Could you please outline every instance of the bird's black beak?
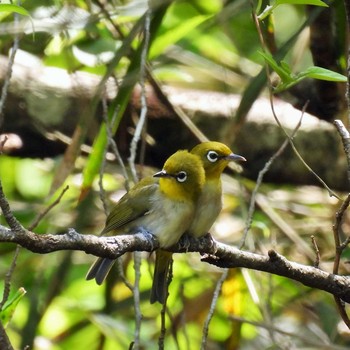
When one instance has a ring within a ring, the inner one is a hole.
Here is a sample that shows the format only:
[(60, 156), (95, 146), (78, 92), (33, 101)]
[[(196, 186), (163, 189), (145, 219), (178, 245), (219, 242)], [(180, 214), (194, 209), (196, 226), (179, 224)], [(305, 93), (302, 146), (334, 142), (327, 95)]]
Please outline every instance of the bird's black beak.
[(158, 172), (153, 175), (153, 177), (158, 177), (156, 178), (165, 177), (173, 177), (164, 170), (162, 170)]
[(230, 161), (246, 161), (246, 159), (242, 156), (232, 153), (227, 156), (223, 158), (227, 160)]

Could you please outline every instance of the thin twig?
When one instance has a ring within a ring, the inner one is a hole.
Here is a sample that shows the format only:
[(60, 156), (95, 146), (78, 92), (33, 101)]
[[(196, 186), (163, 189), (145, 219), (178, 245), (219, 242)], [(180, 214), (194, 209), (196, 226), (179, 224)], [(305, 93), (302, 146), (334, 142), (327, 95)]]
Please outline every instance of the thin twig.
[(63, 196), (69, 188), (68, 184), (61, 192), (57, 199), (45, 209), (40, 213), (37, 216), (32, 223), (28, 228), (28, 230), (32, 231), (33, 230), (36, 228), (39, 223), (49, 212), (51, 210), (60, 202)]
[(320, 263), (320, 252), (314, 235), (312, 235), (311, 238), (312, 245), (313, 245), (316, 257), (315, 258), (314, 267), (318, 268)]
[(344, 152), (346, 156), (348, 168), (347, 166), (347, 175), (349, 183), (350, 183), (350, 134), (346, 128), (341, 120), (336, 120), (335, 119), (334, 124), (341, 138), (343, 144)]
[(8, 139), (8, 136), (6, 135), (5, 134), (3, 140), (0, 139), (0, 156), (3, 152), (3, 150), (6, 143)]
[(5, 276), (4, 282), (4, 286), (3, 297), (0, 303), (0, 309), (1, 311), (3, 307), (6, 302), (7, 301), (10, 294), (11, 286), (11, 279), (16, 266), (17, 258), (20, 250), (20, 246), (18, 245), (17, 244), (15, 251), (11, 264)]
[[(2, 126), (4, 121), (4, 113), (5, 105), (7, 98), (8, 91), (12, 74), (12, 69), (13, 67), (16, 54), (19, 47), (19, 34), (17, 33), (14, 37), (14, 41), (11, 50), (7, 71), (4, 79), (4, 83), (2, 88), (0, 100), (0, 130)], [(15, 13), (14, 14), (14, 25), (16, 26), (18, 23), (19, 19), (19, 15)]]
[(147, 61), (147, 56), (149, 48), (150, 32), (151, 10), (150, 7), (146, 12), (144, 34), (144, 43), (141, 54), (140, 78), (141, 94), (141, 108), (140, 117), (135, 129), (135, 130), (130, 146), (130, 150), (129, 165), (135, 181), (138, 178), (135, 166), (135, 162), (137, 150), (137, 145), (141, 137), (142, 131), (144, 127), (147, 115), (147, 102), (145, 84)]
[(214, 314), (216, 306), (222, 287), (222, 286), (228, 275), (229, 271), (229, 269), (225, 268), (220, 278), (217, 282), (215, 290), (213, 296), (208, 314), (203, 327), (201, 345), (200, 350), (205, 350), (207, 347), (207, 342), (209, 330), (209, 326), (212, 318)]
[[(285, 140), (280, 147), (265, 164), (263, 169), (259, 172), (254, 190), (253, 190), (249, 206), (247, 218), (243, 236), (240, 243), (239, 248), (241, 249), (244, 247), (247, 235), (251, 227), (253, 221), (253, 217), (255, 210), (256, 197), (259, 189), (262, 183), (264, 176), (269, 170), (274, 162), (284, 151), (290, 140)], [(297, 132), (301, 125), (302, 121), (305, 111), (307, 105), (305, 105), (302, 110), (300, 119), (296, 126), (292, 132), (290, 137), (293, 138)]]
[(170, 322), (169, 328), (170, 326), (170, 332), (175, 344), (174, 345), (174, 350), (180, 350), (182, 349), (179, 343), (177, 332), (178, 327), (175, 321), (170, 309), (168, 308), (167, 307), (166, 312), (170, 321), (169, 324)]
[(350, 320), (345, 307), (345, 304), (342, 300), (342, 299), (336, 296), (333, 296), (335, 302), (339, 313), (343, 321), (350, 330)]
[(119, 151), (116, 143), (113, 137), (112, 124), (113, 126), (117, 117), (119, 108), (116, 108), (116, 109), (110, 122), (108, 120), (107, 116), (104, 116), (104, 121), (106, 126), (106, 130), (108, 139), (108, 143), (111, 148), (112, 151), (116, 157), (119, 165), (121, 166), (122, 173), (125, 180), (125, 187), (126, 191), (129, 191), (130, 184), (129, 176), (122, 158)]
[(140, 337), (142, 321), (142, 315), (140, 305), (140, 290), (139, 285), (140, 287), (141, 269), (141, 253), (139, 252), (135, 252), (133, 253), (134, 261), (134, 268), (135, 280), (133, 288), (133, 295), (135, 315), (135, 319), (134, 342), (134, 349), (136, 350), (140, 349)]
[[(258, 328), (266, 329), (267, 330), (271, 329), (275, 332), (287, 337), (291, 337), (293, 339), (299, 339), (314, 347), (312, 348), (321, 349), (330, 344), (325, 344), (324, 338), (320, 338), (318, 342), (315, 333), (313, 337), (307, 336), (302, 333), (297, 333), (289, 331), (280, 327), (274, 326), (276, 325), (267, 324), (264, 322), (259, 322), (251, 320), (241, 317), (233, 315), (229, 315), (229, 319), (236, 322), (243, 324), (248, 324)], [(334, 350), (338, 349), (339, 350), (344, 350), (348, 348), (331, 344), (333, 345), (329, 348)]]
[[(336, 213), (335, 218), (335, 222), (333, 225), (333, 231), (335, 246), (335, 256), (333, 266), (333, 273), (338, 274), (341, 256), (343, 251), (346, 247), (349, 242), (349, 237), (342, 244), (340, 236), (342, 232), (341, 226), (343, 219), (345, 213), (350, 204), (350, 192), (345, 200), (342, 204), (340, 208)], [(344, 302), (338, 297), (334, 295), (334, 299), (338, 309), (340, 315), (342, 319), (350, 330), (350, 320), (346, 310)]]
[[(162, 305), (161, 314), (161, 321), (160, 334), (158, 340), (158, 344), (159, 348), (158, 350), (164, 349), (164, 345), (166, 333), (166, 316), (167, 312), (169, 315), (169, 311), (167, 309), (167, 303), (169, 294), (167, 292), (164, 304)], [(166, 287), (168, 291), (168, 289), (172, 279), (173, 273), (173, 262), (172, 258), (169, 265), (169, 269), (167, 277), (167, 285)]]
[(337, 274), (339, 270), (339, 266), (342, 252), (346, 246), (342, 245), (341, 239), (340, 236), (342, 231), (341, 226), (343, 219), (345, 213), (350, 204), (350, 193), (349, 193), (345, 200), (341, 205), (335, 216), (335, 221), (333, 225), (333, 232), (335, 247), (335, 256), (333, 266), (333, 274)]
[(117, 259), (116, 261), (118, 273), (118, 275), (121, 279), (127, 288), (132, 292), (133, 292), (133, 286), (126, 277), (123, 268), (122, 259)]
[(164, 344), (166, 332), (166, 315), (167, 305), (166, 307), (167, 301), (167, 297), (165, 301), (166, 302), (162, 305), (161, 314), (161, 321), (160, 334), (158, 340), (158, 350), (164, 350)]
[(10, 208), (9, 204), (4, 194), (2, 184), (0, 179), (0, 207), (3, 213), (5, 219), (12, 231), (16, 233), (17, 234), (21, 234), (25, 233), (25, 229), (15, 217), (12, 212)]
[[(130, 168), (134, 181), (137, 182), (138, 178), (135, 163), (137, 149), (137, 145), (141, 137), (142, 131), (143, 130), (147, 115), (147, 102), (145, 86), (146, 69), (147, 61), (147, 56), (149, 49), (151, 15), (152, 11), (149, 5), (145, 15), (143, 47), (141, 53), (140, 80), (141, 92), (141, 110), (140, 117), (135, 130), (130, 146), (130, 156), (128, 160)], [(134, 262), (135, 280), (133, 290), (135, 317), (134, 346), (136, 350), (140, 348), (140, 337), (142, 317), (140, 306), (140, 289), (139, 289), (141, 274), (140, 270), (141, 266), (141, 258), (139, 252), (134, 252)]]
[[(348, 111), (348, 122), (350, 122), (350, 53), (348, 49), (347, 62), (347, 76), (346, 91), (346, 95)], [(349, 28), (350, 26), (350, 2), (348, 1), (343, 1), (344, 6), (345, 10), (347, 24), (347, 28)]]
[(290, 144), (295, 154), (307, 170), (316, 177), (316, 178), (328, 192), (330, 197), (334, 197), (340, 200), (342, 199), (332, 190), (329, 187), (321, 177), (315, 172), (313, 170), (306, 162), (301, 155), (297, 149), (294, 143), (293, 139), (288, 133), (284, 127), (283, 127), (278, 118), (274, 108), (272, 88), (270, 86), (270, 102), (271, 108), (274, 118), (281, 129), (287, 137)]
[(288, 144), (288, 140), (285, 140), (280, 147), (276, 152), (265, 164), (263, 169), (259, 171), (256, 183), (250, 201), (246, 223), (241, 241), (239, 245), (239, 249), (242, 249), (244, 247), (247, 236), (250, 229), (253, 221), (253, 217), (255, 210), (256, 197), (259, 189), (262, 183), (264, 175), (268, 172), (270, 168), (273, 163), (283, 152)]
[(261, 194), (257, 194), (256, 201), (260, 208), (269, 219), (291, 240), (302, 254), (306, 257), (312, 261), (314, 260), (314, 251), (310, 246), (305, 240), (301, 238), (297, 231), (284, 220), (269, 203), (265, 196)]
[(108, 216), (109, 212), (109, 207), (107, 203), (106, 194), (103, 184), (103, 180), (106, 164), (106, 157), (110, 143), (109, 139), (108, 130), (110, 126), (108, 122), (108, 111), (107, 100), (105, 96), (102, 99), (102, 112), (103, 120), (105, 121), (106, 125), (106, 129), (107, 139), (108, 141), (106, 146), (104, 149), (101, 165), (99, 171), (99, 182), (98, 180), (99, 188), (99, 195), (106, 217)]
[(8, 337), (4, 327), (2, 323), (0, 321), (0, 345), (2, 350), (14, 350), (13, 346), (12, 346), (10, 341)]
[[(336, 251), (336, 255), (333, 268), (333, 271), (338, 271), (340, 259), (340, 255), (344, 248), (340, 248), (345, 246), (348, 244), (340, 244), (340, 240), (341, 222), (344, 214), (349, 205), (350, 193), (339, 210), (336, 215), (335, 224), (333, 225), (333, 229)], [(347, 172), (348, 181), (350, 182), (350, 135), (348, 131), (340, 120), (335, 120), (334, 124), (338, 131), (341, 137), (343, 144), (344, 151), (346, 156), (348, 165)], [(339, 297), (334, 296), (335, 301), (339, 312), (342, 319), (350, 330), (350, 320), (347, 314), (344, 303)], [(350, 121), (350, 55), (348, 50), (347, 65), (347, 75), (346, 94), (348, 110), (348, 121)], [(344, 1), (347, 23), (350, 24), (350, 6), (349, 1)], [(349, 242), (349, 238), (344, 243)]]

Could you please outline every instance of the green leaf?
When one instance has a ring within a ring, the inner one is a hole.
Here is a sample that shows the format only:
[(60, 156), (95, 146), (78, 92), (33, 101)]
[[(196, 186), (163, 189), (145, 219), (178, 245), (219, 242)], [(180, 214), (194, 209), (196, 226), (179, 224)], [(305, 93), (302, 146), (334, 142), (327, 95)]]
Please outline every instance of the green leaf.
[[(117, 130), (131, 96), (134, 86), (137, 82), (139, 75), (141, 60), (141, 54), (143, 47), (143, 42), (141, 42), (138, 48), (133, 55), (127, 71), (125, 75), (128, 79), (124, 79), (118, 90), (118, 94), (109, 107), (108, 114), (108, 120), (111, 121), (116, 111), (115, 121), (111, 128), (114, 135)], [(102, 123), (98, 134), (95, 140), (94, 139), (93, 150), (88, 159), (83, 175), (83, 181), (80, 199), (82, 200), (91, 187), (94, 178), (97, 174), (102, 162), (104, 150), (107, 144), (106, 125)], [(152, 19), (150, 29), (150, 44), (152, 45), (163, 18), (169, 5), (167, 4), (157, 8)]]
[(85, 197), (85, 195), (90, 189), (95, 178), (99, 171), (102, 161), (103, 154), (108, 141), (107, 140), (106, 126), (105, 123), (102, 123), (98, 134), (94, 142), (93, 147), (93, 151), (90, 155), (83, 173), (83, 181), (82, 188), (81, 199)]
[(258, 17), (259, 21), (264, 19), (268, 16), (271, 15), (274, 10), (280, 5), (286, 4), (295, 5), (311, 5), (323, 7), (328, 7), (328, 5), (324, 2), (320, 0), (276, 0), (272, 5), (268, 5)]
[(311, 5), (324, 7), (328, 7), (328, 5), (324, 2), (320, 0), (276, 0), (275, 4), (273, 5), (276, 7), (283, 4), (303, 5)]
[(338, 73), (321, 67), (315, 66), (308, 68), (304, 71), (298, 74), (298, 77), (305, 77), (317, 79), (322, 80), (337, 82), (345, 82), (347, 81), (347, 77), (343, 75)]
[(18, 289), (18, 290), (12, 298), (5, 303), (2, 310), (0, 310), (0, 320), (4, 327), (6, 327), (10, 321), (19, 302), (24, 296), (26, 294), (26, 290), (22, 287)]
[(280, 60), (280, 65), (281, 67), (284, 71), (285, 72), (289, 75), (291, 76), (292, 74), (291, 68), (290, 67), (287, 62), (286, 62), (282, 60), (281, 62)]
[[(263, 89), (266, 85), (266, 80), (267, 80), (265, 67), (263, 68), (256, 77), (252, 79), (246, 88), (242, 96), (242, 98), (235, 115), (235, 122), (231, 125), (236, 125), (240, 123), (243, 123), (249, 111)], [(282, 60), (294, 44), (296, 40), (299, 36), (302, 31), (314, 21), (317, 16), (321, 13), (322, 9), (320, 8), (314, 8), (305, 21), (299, 28), (279, 49), (275, 56), (276, 59)], [(232, 126), (227, 129), (228, 134), (232, 133)]]
[(26, 16), (30, 16), (29, 12), (23, 8), (23, 7), (11, 4), (0, 4), (0, 12), (6, 12), (17, 13)]
[(150, 49), (149, 58), (150, 59), (154, 58), (161, 54), (170, 45), (174, 44), (191, 32), (192, 30), (212, 16), (210, 15), (200, 15), (192, 18), (188, 20), (183, 22), (182, 24), (170, 29), (162, 35), (158, 36), (154, 41)]
[(287, 63), (283, 61), (280, 65), (276, 62), (274, 58), (268, 53), (264, 53), (259, 51), (259, 53), (265, 60), (269, 65), (279, 76), (283, 82), (284, 83), (288, 83), (292, 81), (293, 80), (293, 76), (291, 72), (291, 70)]

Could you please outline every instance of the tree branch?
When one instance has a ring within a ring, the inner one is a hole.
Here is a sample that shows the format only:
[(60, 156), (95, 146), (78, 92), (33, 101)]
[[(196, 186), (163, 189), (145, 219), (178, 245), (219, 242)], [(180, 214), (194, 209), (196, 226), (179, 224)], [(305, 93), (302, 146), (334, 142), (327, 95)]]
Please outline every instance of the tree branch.
[(207, 257), (201, 260), (220, 267), (226, 267), (230, 268), (241, 267), (267, 272), (292, 279), (312, 288), (323, 290), (336, 296), (346, 302), (350, 302), (350, 279), (345, 276), (341, 276), (326, 272), (314, 267), (304, 265), (290, 261), (273, 250), (268, 251), (268, 256), (247, 252), (241, 251), (235, 248), (217, 242), (217, 250), (214, 256)]
[[(243, 251), (231, 246), (215, 241), (207, 237), (199, 239), (190, 239), (188, 244), (185, 248), (179, 244), (168, 250), (177, 253), (198, 252), (204, 255), (202, 261), (224, 268), (233, 268), (242, 267), (266, 272), (289, 278), (299, 282), (309, 287), (322, 290), (340, 298), (344, 301), (350, 303), (350, 278), (326, 272), (314, 267), (304, 265), (290, 261), (273, 250), (269, 251), (268, 256)], [(73, 229), (69, 229), (66, 233), (57, 235), (49, 234), (39, 235), (27, 230), (21, 235), (5, 227), (0, 225), (0, 242), (10, 242), (18, 244), (35, 253), (45, 254), (60, 250), (78, 250), (101, 257), (116, 258), (127, 252), (136, 251), (152, 251), (160, 246), (153, 235), (143, 232), (132, 235), (122, 235), (110, 237), (102, 237), (91, 235), (83, 235), (78, 233)]]
[[(198, 252), (203, 255), (202, 261), (224, 268), (235, 268), (240, 267), (267, 272), (292, 279), (312, 288), (323, 290), (346, 302), (350, 303), (350, 278), (326, 272), (314, 267), (304, 265), (290, 261), (273, 250), (268, 251), (268, 256), (244, 251), (234, 247), (215, 241), (209, 234), (201, 239), (186, 237), (186, 245), (180, 242), (169, 250), (175, 253)], [(138, 251), (152, 251), (159, 248), (159, 243), (153, 235), (144, 230), (132, 235), (121, 235), (110, 237), (80, 234), (71, 228), (64, 234), (49, 234), (39, 235), (24, 228), (13, 215), (0, 183), (0, 206), (5, 218), (11, 229), (0, 225), (0, 242), (9, 242), (17, 244), (35, 253), (45, 254), (61, 250), (78, 250), (98, 256), (115, 259), (127, 252)]]

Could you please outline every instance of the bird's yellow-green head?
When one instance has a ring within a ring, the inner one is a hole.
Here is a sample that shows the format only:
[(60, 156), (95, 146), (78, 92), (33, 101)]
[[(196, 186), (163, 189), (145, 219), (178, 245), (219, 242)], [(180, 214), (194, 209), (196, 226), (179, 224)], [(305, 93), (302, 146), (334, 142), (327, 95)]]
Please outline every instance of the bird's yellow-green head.
[(222, 143), (213, 141), (205, 142), (199, 144), (192, 149), (190, 153), (197, 155), (202, 161), (206, 176), (207, 179), (215, 179), (220, 178), (220, 176), (228, 164), (232, 161), (246, 161), (245, 158), (232, 152), (229, 147)]
[(200, 193), (205, 181), (205, 174), (202, 162), (198, 156), (187, 151), (182, 150), (175, 153), (167, 159), (162, 170), (152, 176), (159, 177), (159, 182), (160, 190), (169, 198), (178, 201), (196, 201)]

